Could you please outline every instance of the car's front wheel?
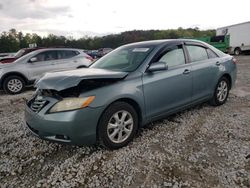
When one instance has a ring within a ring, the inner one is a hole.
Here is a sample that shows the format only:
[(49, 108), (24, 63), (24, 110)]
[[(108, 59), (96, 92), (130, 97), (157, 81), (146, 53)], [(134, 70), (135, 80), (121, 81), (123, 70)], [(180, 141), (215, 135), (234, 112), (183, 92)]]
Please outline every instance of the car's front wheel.
[(217, 106), (221, 105), (225, 103), (228, 97), (229, 93), (229, 82), (227, 78), (226, 77), (222, 77), (217, 84), (214, 92), (214, 95), (211, 101), (210, 101), (212, 105)]
[(17, 76), (10, 76), (6, 78), (3, 83), (3, 88), (6, 93), (11, 94), (18, 94), (22, 92), (25, 86), (25, 82), (21, 77)]
[(123, 102), (115, 102), (115, 103), (108, 107), (103, 114), (100, 119), (98, 127), (98, 135), (101, 146), (102, 145), (107, 148), (112, 149), (117, 149), (127, 145), (133, 138), (135, 135), (138, 128), (138, 116), (136, 112), (132, 106), (127, 103)]

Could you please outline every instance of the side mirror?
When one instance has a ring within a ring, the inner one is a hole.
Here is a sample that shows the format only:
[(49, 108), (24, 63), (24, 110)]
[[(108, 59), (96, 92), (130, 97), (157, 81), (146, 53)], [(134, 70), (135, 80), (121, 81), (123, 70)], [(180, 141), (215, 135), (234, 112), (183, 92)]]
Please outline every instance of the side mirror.
[(153, 63), (149, 66), (148, 71), (151, 72), (159, 71), (163, 70), (167, 70), (168, 68), (168, 66), (163, 62), (156, 62), (154, 63)]
[(32, 63), (37, 61), (37, 57), (34, 57), (30, 59), (29, 62)]

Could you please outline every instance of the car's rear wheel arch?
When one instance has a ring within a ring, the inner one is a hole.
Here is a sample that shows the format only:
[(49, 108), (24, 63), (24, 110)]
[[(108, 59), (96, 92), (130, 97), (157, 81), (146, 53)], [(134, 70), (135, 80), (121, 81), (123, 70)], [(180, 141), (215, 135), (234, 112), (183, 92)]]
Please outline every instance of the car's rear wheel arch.
[(231, 76), (227, 73), (225, 74), (223, 74), (220, 79), (224, 77), (225, 78), (228, 80), (229, 84), (229, 91), (231, 89), (232, 85), (232, 80)]
[(224, 74), (225, 75), (221, 76), (216, 85), (213, 96), (209, 102), (212, 106), (219, 106), (224, 104), (227, 100), (229, 93), (230, 87), (230, 75), (228, 78), (228, 75)]

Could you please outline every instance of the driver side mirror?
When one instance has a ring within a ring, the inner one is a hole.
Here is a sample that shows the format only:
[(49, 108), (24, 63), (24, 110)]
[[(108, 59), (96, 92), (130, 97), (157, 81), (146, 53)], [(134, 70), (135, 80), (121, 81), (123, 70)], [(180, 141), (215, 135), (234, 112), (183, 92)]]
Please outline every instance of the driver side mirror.
[(36, 62), (37, 61), (37, 57), (33, 57), (28, 61), (31, 63)]
[(163, 70), (167, 70), (168, 68), (168, 67), (165, 62), (156, 62), (154, 63), (153, 63), (149, 66), (148, 71), (151, 72), (159, 71)]

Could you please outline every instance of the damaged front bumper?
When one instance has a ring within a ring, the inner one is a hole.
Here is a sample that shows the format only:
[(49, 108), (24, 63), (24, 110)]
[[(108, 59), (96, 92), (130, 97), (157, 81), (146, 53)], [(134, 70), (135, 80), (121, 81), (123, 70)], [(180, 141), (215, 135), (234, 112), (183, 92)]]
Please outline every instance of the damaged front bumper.
[(77, 145), (93, 145), (96, 141), (96, 129), (98, 122), (99, 118), (104, 110), (104, 107), (92, 108), (88, 107), (81, 109), (63, 112), (53, 113), (48, 113), (48, 110), (59, 100), (49, 97), (44, 98), (47, 102), (45, 106), (38, 111), (34, 111), (30, 106), (29, 101), (26, 105), (25, 110), (25, 123), (31, 132), (37, 136), (43, 139), (63, 143), (67, 143)]

